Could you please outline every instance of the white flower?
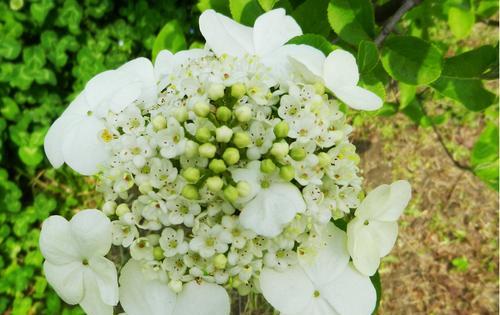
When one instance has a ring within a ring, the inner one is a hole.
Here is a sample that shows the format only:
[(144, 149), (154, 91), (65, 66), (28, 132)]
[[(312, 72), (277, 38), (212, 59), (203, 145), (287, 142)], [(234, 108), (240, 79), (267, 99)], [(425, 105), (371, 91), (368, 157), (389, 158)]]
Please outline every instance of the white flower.
[(139, 263), (131, 259), (127, 263), (122, 269), (120, 277), (120, 301), (123, 308), (128, 315), (225, 315), (229, 315), (230, 311), (230, 302), (228, 294), (223, 287), (200, 280), (187, 283), (179, 294), (174, 293), (167, 284), (163, 283), (158, 280), (150, 280), (145, 277)]
[(299, 264), (282, 272), (267, 268), (262, 269), (260, 280), (260, 286), (266, 300), (284, 315), (299, 315), (303, 314), (326, 315), (338, 314), (343, 315), (368, 315), (372, 313), (376, 304), (376, 292), (369, 278), (356, 271), (349, 263), (349, 257), (346, 247), (346, 234), (329, 222), (322, 234), (322, 241), (315, 255), (307, 253), (303, 257), (299, 257)]
[(191, 250), (199, 253), (201, 257), (206, 258), (210, 257), (218, 253), (223, 253), (227, 251), (228, 247), (227, 243), (222, 234), (224, 228), (220, 225), (216, 225), (212, 227), (209, 227), (203, 224), (190, 242), (189, 246)]
[(160, 148), (160, 154), (165, 158), (170, 159), (178, 156), (184, 153), (185, 148), (186, 144), (186, 140), (184, 137), (184, 129), (175, 118), (169, 118), (167, 122), (168, 127), (160, 131), (156, 134), (156, 139)]
[(115, 266), (112, 262), (104, 257), (110, 249), (112, 240), (111, 231), (111, 224), (108, 218), (99, 210), (89, 209), (77, 213), (69, 222), (61, 216), (52, 216), (44, 221), (40, 236), (40, 249), (45, 259), (44, 270), (47, 280), (63, 300), (69, 304), (80, 304), (87, 314), (94, 315), (104, 315), (113, 313), (113, 306), (118, 303), (118, 291), (117, 274)]
[(178, 198), (168, 201), (166, 206), (168, 210), (168, 219), (169, 223), (174, 224), (183, 224), (188, 227), (192, 227), (194, 224), (194, 220), (195, 216), (201, 212), (201, 206), (197, 203), (190, 202), (182, 197), (178, 197)]
[(221, 221), (223, 228), (224, 226), (224, 231), (222, 232), (222, 236), (226, 242), (232, 244), (232, 247), (240, 249), (244, 247), (247, 241), (255, 237), (255, 233), (242, 227), (237, 216), (224, 216)]
[(163, 50), (159, 52), (156, 58), (154, 66), (155, 77), (158, 82), (158, 91), (163, 90), (169, 80), (169, 75), (171, 75), (173, 70), (191, 61), (202, 57), (207, 55), (209, 53), (205, 50), (201, 49), (192, 49), (188, 50), (180, 51), (174, 54), (167, 50)]
[(246, 181), (250, 186), (250, 191), (247, 197), (241, 200), (243, 204), (242, 210), (240, 214), (240, 221), (242, 226), (253, 231), (259, 235), (270, 237), (274, 237), (281, 233), (284, 226), (292, 221), (296, 214), (304, 212), (306, 206), (299, 189), (291, 183), (278, 181), (271, 181), (260, 172), (260, 161), (251, 161), (246, 168), (232, 170), (232, 174), (234, 181)]
[(305, 77), (310, 81), (323, 82), (328, 89), (338, 98), (352, 108), (362, 110), (376, 110), (382, 106), (382, 101), (377, 95), (372, 92), (357, 86), (359, 79), (359, 73), (355, 58), (352, 54), (346, 51), (339, 49), (333, 51), (325, 58), (322, 52), (310, 46), (300, 45), (302, 49), (289, 49), (289, 56), (292, 62)]
[(137, 229), (134, 225), (127, 224), (118, 220), (112, 222), (112, 237), (113, 245), (127, 247), (131, 245), (135, 238), (139, 237), (139, 233)]
[(166, 228), (162, 231), (159, 243), (161, 248), (163, 249), (165, 257), (170, 257), (174, 256), (178, 254), (185, 254), (188, 250), (188, 243), (184, 239), (184, 231), (181, 229), (175, 230), (171, 228)]
[(171, 257), (167, 257), (163, 262), (164, 269), (168, 271), (168, 274), (170, 278), (171, 279), (180, 280), (185, 273), (187, 269), (187, 265), (185, 264), (183, 256), (177, 256)]
[(130, 247), (130, 253), (133, 259), (138, 260), (153, 260), (153, 245), (148, 238), (144, 237), (142, 237), (135, 240), (134, 240)]
[(347, 227), (348, 245), (349, 252), (357, 269), (362, 273), (370, 276), (375, 273), (380, 263), (380, 258), (386, 256), (393, 247), (397, 237), (398, 229), (397, 220), (404, 210), (408, 203), (411, 197), (411, 188), (409, 183), (403, 180), (399, 180), (389, 185), (380, 185), (368, 194), (356, 211), (354, 220), (350, 221)]

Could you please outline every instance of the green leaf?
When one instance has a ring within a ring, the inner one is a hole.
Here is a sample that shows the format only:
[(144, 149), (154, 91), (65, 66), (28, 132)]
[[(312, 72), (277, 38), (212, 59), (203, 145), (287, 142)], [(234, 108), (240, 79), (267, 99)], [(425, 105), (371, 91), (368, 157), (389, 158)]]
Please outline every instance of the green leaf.
[(378, 269), (377, 271), (374, 275), (370, 277), (370, 279), (376, 291), (376, 305), (374, 310), (372, 314), (377, 314), (377, 311), (379, 307), (382, 295), (382, 290), (380, 278), (380, 273), (379, 275)]
[(19, 148), (18, 152), (19, 156), (23, 162), (24, 163), (29, 166), (34, 167), (41, 163), (43, 159), (44, 155), (43, 154), (38, 146), (32, 147), (27, 146), (23, 146)]
[(209, 9), (213, 9), (219, 13), (229, 16), (230, 14), (229, 5), (229, 1), (227, 0), (199, 0), (196, 6), (199, 11), (202, 12)]
[(406, 84), (417, 85), (428, 84), (439, 78), (442, 70), (442, 55), (440, 51), (430, 43), (416, 37), (408, 36), (394, 36), (386, 41), (382, 50), (382, 63), (385, 69), (393, 78)]
[(270, 11), (279, 0), (258, 0), (258, 2), (264, 11)]
[(229, 5), (231, 14), (234, 20), (248, 26), (253, 26), (254, 23), (257, 17), (264, 13), (264, 11), (257, 0), (230, 0)]
[(398, 82), (399, 88), (399, 93), (400, 91), (399, 98), (400, 108), (402, 109), (406, 107), (408, 105), (415, 99), (416, 93), (416, 86), (412, 85), (405, 84), (401, 82)]
[(76, 0), (65, 0), (63, 7), (59, 8), (57, 17), (56, 24), (60, 26), (66, 26), (72, 34), (80, 34), (80, 23), (83, 15), (83, 11), (81, 7)]
[(362, 40), (359, 45), (357, 57), (357, 61), (360, 73), (367, 73), (374, 69), (377, 64), (379, 60), (379, 56), (377, 48), (375, 44), (371, 41)]
[(42, 24), (45, 20), (47, 16), (50, 11), (54, 6), (54, 4), (53, 0), (41, 0), (40, 2), (32, 3), (30, 7), (30, 11), (33, 21), (38, 24)]
[(478, 0), (477, 6), (475, 12), (477, 16), (486, 19), (490, 18), (492, 16), (497, 14), (499, 9), (499, 1), (495, 0)]
[(152, 59), (154, 60), (160, 51), (166, 49), (173, 53), (186, 49), (187, 45), (185, 37), (181, 26), (177, 20), (172, 20), (164, 25), (156, 38), (153, 46)]
[(0, 112), (2, 116), (9, 120), (15, 120), (19, 114), (20, 112), (19, 108), (16, 102), (12, 99), (8, 97), (4, 97), (0, 100), (2, 101), (2, 106)]
[(441, 94), (457, 101), (464, 105), (467, 109), (474, 111), (480, 111), (495, 103), (497, 99), (496, 95), (485, 89), (482, 82), (476, 79), (458, 79), (443, 77), (437, 80), (430, 85)]
[(409, 103), (406, 107), (402, 109), (402, 112), (410, 118), (415, 124), (423, 126), (427, 126), (431, 124), (430, 123), (427, 117), (423, 111), (421, 106), (418, 100), (414, 99), (411, 103)]
[(445, 59), (443, 66), (442, 77), (453, 78), (481, 78), (482, 75), (494, 65), (498, 63), (498, 47), (494, 47), (490, 45), (485, 45), (480, 47), (455, 56)]
[(474, 12), (470, 9), (465, 9), (461, 7), (451, 7), (448, 12), (448, 24), (450, 28), (452, 33), (455, 37), (455, 38), (459, 40), (467, 37), (470, 33), (475, 22), (475, 17)]
[(289, 41), (288, 44), (303, 44), (311, 46), (320, 50), (326, 55), (333, 51), (334, 47), (326, 38), (320, 35), (314, 34), (306, 34), (304, 35), (296, 36)]
[(476, 175), (488, 184), (491, 188), (498, 190), (499, 184), (499, 144), (498, 127), (492, 124), (488, 124), (484, 129), (474, 145), (471, 154), (471, 164)]
[(333, 30), (337, 33), (340, 38), (349, 43), (357, 46), (361, 40), (369, 40), (374, 37), (375, 33), (374, 11), (370, 0), (330, 0), (328, 7), (328, 19)]
[(7, 37), (5, 38), (0, 38), (0, 56), (6, 59), (11, 60), (15, 59), (20, 54), (21, 50), (21, 43), (17, 40), (15, 38)]
[(327, 8), (330, 0), (306, 0), (295, 9), (291, 14), (300, 25), (304, 33), (312, 33), (319, 34), (324, 36), (328, 36), (331, 31), (327, 15)]

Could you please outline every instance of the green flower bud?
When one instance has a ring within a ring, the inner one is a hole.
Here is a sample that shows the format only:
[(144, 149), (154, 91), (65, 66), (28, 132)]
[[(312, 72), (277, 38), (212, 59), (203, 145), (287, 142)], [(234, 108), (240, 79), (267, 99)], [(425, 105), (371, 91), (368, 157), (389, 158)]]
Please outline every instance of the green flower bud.
[(219, 159), (212, 159), (209, 164), (209, 169), (216, 173), (217, 174), (224, 172), (227, 168), (226, 165), (223, 160)]
[(121, 217), (122, 216), (127, 213), (130, 212), (130, 209), (128, 205), (124, 203), (123, 203), (119, 205), (118, 205), (115, 212), (117, 216)]
[(216, 129), (216, 141), (219, 142), (223, 143), (227, 143), (231, 140), (233, 133), (232, 129), (226, 126), (222, 126)]
[(143, 194), (147, 194), (152, 191), (153, 188), (152, 188), (151, 184), (147, 183), (144, 183), (139, 186), (139, 191)]
[(152, 123), (155, 130), (161, 130), (166, 128), (167, 126), (167, 121), (165, 117), (161, 115), (158, 115), (153, 118)]
[(217, 100), (223, 97), (224, 95), (224, 86), (221, 84), (213, 84), (209, 87), (208, 92), (208, 97), (213, 100)]
[(164, 257), (164, 252), (161, 247), (157, 246), (153, 248), (153, 255), (155, 260), (162, 260), (165, 256)]
[(229, 202), (233, 203), (237, 200), (238, 196), (238, 192), (236, 188), (234, 186), (228, 185), (224, 190), (223, 192), (224, 196)]
[(240, 122), (248, 122), (252, 117), (252, 109), (251, 111), (250, 107), (246, 106), (242, 105), (244, 106), (239, 106), (239, 107), (235, 109), (235, 113), (236, 119)]
[(215, 256), (214, 261), (214, 266), (219, 269), (224, 269), (226, 266), (228, 261), (225, 255), (223, 254), (219, 254)]
[(282, 121), (275, 125), (273, 130), (276, 137), (278, 138), (282, 138), (287, 137), (289, 131), (289, 127), (287, 123), (284, 121)]
[(206, 127), (202, 127), (198, 129), (197, 129), (195, 134), (195, 138), (199, 141), (203, 143), (210, 141), (211, 135), (211, 134), (210, 130)]
[(236, 132), (234, 135), (232, 142), (239, 148), (244, 148), (248, 146), (250, 144), (251, 140), (249, 136), (246, 132)]
[(246, 181), (239, 181), (236, 186), (238, 193), (240, 197), (244, 197), (248, 196), (251, 190), (251, 188), (250, 184)]
[(182, 172), (182, 176), (189, 182), (194, 184), (195, 183), (200, 179), (200, 170), (194, 167), (188, 167)]
[(206, 179), (206, 184), (208, 189), (213, 192), (217, 192), (221, 190), (223, 186), (224, 183), (222, 179), (218, 176), (213, 176)]
[(296, 148), (292, 148), (289, 153), (290, 157), (295, 160), (297, 161), (301, 161), (304, 160), (307, 154), (305, 150), (305, 149), (297, 147)]
[(198, 155), (198, 152), (199, 144), (193, 141), (189, 140), (188, 140), (186, 144), (185, 151), (184, 153), (186, 157), (190, 158), (194, 157)]
[(183, 285), (182, 281), (178, 280), (171, 280), (168, 284), (168, 286), (173, 292), (178, 294), (178, 293), (182, 292)]
[(184, 197), (191, 200), (195, 200), (199, 199), (199, 193), (196, 187), (196, 186), (188, 184), (184, 186), (181, 193), (183, 197)]
[(267, 173), (267, 174), (271, 173), (276, 169), (276, 165), (274, 163), (271, 159), (266, 159), (261, 162), (260, 169), (263, 173)]
[(209, 158), (213, 158), (215, 155), (217, 149), (216, 146), (210, 143), (205, 143), (201, 145), (200, 144), (198, 151), (200, 156), (202, 157)]
[(208, 103), (204, 102), (199, 102), (195, 104), (194, 109), (195, 114), (200, 117), (205, 117), (209, 114), (210, 110), (210, 106)]
[(283, 158), (287, 155), (289, 151), (289, 147), (288, 143), (284, 142), (277, 142), (273, 143), (270, 153), (278, 159), (282, 159)]
[(325, 92), (325, 87), (322, 83), (316, 82), (314, 85), (315, 92), (320, 95), (323, 95)]
[(189, 117), (187, 109), (183, 107), (176, 109), (174, 113), (174, 116), (177, 121), (181, 123), (185, 122)]
[(282, 179), (286, 181), (291, 181), (295, 176), (295, 171), (292, 165), (285, 165), (280, 168), (279, 174)]
[(236, 84), (234, 84), (231, 88), (231, 96), (238, 99), (245, 95), (246, 91), (246, 88), (244, 84), (238, 83)]
[(216, 117), (219, 121), (224, 122), (226, 122), (230, 120), (232, 116), (232, 112), (231, 111), (228, 107), (222, 106), (220, 107), (218, 107), (216, 111)]
[(115, 214), (115, 210), (117, 206), (116, 202), (112, 201), (106, 201), (103, 206), (102, 209), (102, 210), (107, 216), (111, 216), (111, 215)]
[(319, 166), (322, 167), (326, 167), (330, 165), (332, 160), (331, 156), (327, 153), (325, 152), (321, 152), (317, 155), (319, 162)]
[(238, 149), (231, 147), (225, 150), (222, 156), (223, 160), (229, 165), (233, 165), (237, 163), (239, 161), (240, 157), (240, 155)]

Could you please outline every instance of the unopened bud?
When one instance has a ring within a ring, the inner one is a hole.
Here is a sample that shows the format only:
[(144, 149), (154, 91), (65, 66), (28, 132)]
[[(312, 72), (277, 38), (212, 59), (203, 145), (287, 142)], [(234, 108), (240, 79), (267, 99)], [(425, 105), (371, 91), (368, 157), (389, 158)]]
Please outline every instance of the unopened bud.
[(222, 188), (224, 183), (222, 179), (218, 176), (213, 176), (206, 179), (206, 185), (209, 190), (213, 192), (219, 192)]
[(233, 143), (239, 148), (244, 148), (248, 146), (250, 144), (251, 140), (249, 136), (246, 132), (236, 132), (234, 135), (233, 139)]
[(103, 212), (108, 216), (110, 216), (114, 214), (117, 206), (116, 202), (112, 201), (106, 201), (103, 206), (102, 209)]
[(244, 84), (238, 83), (236, 84), (234, 84), (231, 88), (231, 96), (238, 99), (245, 95), (246, 91), (246, 88)]
[(234, 186), (228, 185), (224, 190), (223, 194), (226, 199), (227, 200), (232, 203), (233, 203), (237, 200), (238, 196), (238, 192), (236, 188)]
[(289, 128), (288, 124), (284, 121), (282, 121), (275, 125), (273, 130), (276, 137), (279, 138), (283, 138), (288, 136)]
[(318, 156), (319, 166), (324, 167), (326, 167), (330, 165), (332, 160), (331, 156), (327, 153), (325, 152), (321, 152), (317, 154), (317, 158)]
[(233, 165), (235, 164), (239, 161), (240, 157), (240, 155), (238, 149), (230, 147), (225, 150), (222, 156), (224, 161), (229, 165)]
[(217, 149), (214, 144), (209, 143), (205, 143), (201, 145), (200, 145), (198, 149), (199, 155), (202, 157), (208, 158), (212, 158), (215, 156), (216, 150)]
[(214, 159), (210, 161), (209, 165), (209, 169), (213, 171), (214, 173), (219, 174), (223, 172), (227, 169), (225, 164), (223, 160), (218, 159)]
[(153, 188), (151, 184), (149, 183), (144, 183), (139, 186), (139, 190), (143, 195), (147, 194), (153, 190)]
[(174, 116), (177, 121), (181, 123), (185, 122), (189, 117), (187, 109), (183, 107), (179, 107), (181, 108), (176, 109), (174, 113)]
[(223, 97), (224, 95), (224, 86), (221, 84), (212, 84), (208, 89), (208, 97), (213, 100), (217, 100)]
[(116, 211), (116, 215), (120, 217), (121, 216), (131, 211), (128, 205), (124, 203), (121, 203), (121, 204), (117, 206)]
[(183, 286), (182, 281), (178, 280), (172, 280), (168, 283), (168, 287), (175, 293), (179, 293), (183, 291), (182, 290)]
[(227, 263), (227, 259), (225, 255), (223, 254), (218, 254), (214, 259), (214, 266), (219, 269), (223, 269), (226, 267)]
[(186, 157), (191, 158), (192, 158), (198, 155), (198, 152), (199, 144), (193, 141), (189, 140), (188, 140), (186, 144), (185, 151), (184, 153)]
[(289, 147), (288, 143), (284, 142), (276, 142), (274, 143), (273, 143), (270, 153), (277, 158), (280, 159), (284, 158), (288, 153), (289, 151)]
[(199, 180), (200, 176), (200, 170), (194, 167), (187, 167), (182, 173), (182, 175), (187, 181), (191, 183), (195, 183)]
[(216, 111), (216, 117), (219, 121), (224, 122), (226, 122), (230, 120), (232, 116), (232, 112), (231, 111), (228, 107), (222, 106), (220, 107), (218, 107)]
[(155, 116), (152, 121), (153, 126), (156, 130), (160, 130), (165, 129), (167, 125), (167, 121), (165, 117), (161, 115), (157, 115), (159, 116)]
[(227, 143), (231, 140), (233, 133), (232, 129), (226, 126), (222, 126), (216, 129), (216, 141), (219, 142), (223, 143)]
[(271, 173), (276, 169), (276, 165), (274, 163), (271, 159), (266, 159), (261, 162), (260, 169), (263, 173), (267, 173), (267, 174)]
[(191, 200), (195, 200), (199, 199), (199, 193), (196, 187), (196, 186), (188, 184), (183, 187), (181, 194), (186, 198)]
[(204, 102), (199, 102), (195, 104), (194, 109), (195, 114), (200, 117), (206, 117), (210, 111), (210, 106), (208, 103)]
[(158, 247), (154, 247), (153, 251), (153, 255), (155, 260), (161, 260), (165, 257), (164, 254), (164, 250), (163, 252), (162, 248), (157, 246)]
[(237, 184), (237, 190), (240, 197), (245, 197), (249, 195), (251, 191), (251, 187), (249, 183), (246, 181), (239, 181)]
[(292, 148), (289, 153), (290, 157), (295, 160), (297, 161), (301, 161), (304, 160), (307, 154), (307, 153), (305, 150), (305, 149), (298, 147), (300, 148)]
[(295, 171), (292, 165), (285, 165), (280, 168), (279, 174), (282, 179), (286, 181), (291, 181), (295, 176)]
[(248, 122), (252, 117), (252, 112), (250, 108), (250, 107), (243, 105), (244, 106), (239, 106), (239, 107), (235, 109), (235, 113), (236, 119), (240, 122)]
[(201, 127), (196, 130), (195, 137), (197, 140), (203, 143), (210, 141), (211, 135), (211, 133), (209, 129), (205, 127)]

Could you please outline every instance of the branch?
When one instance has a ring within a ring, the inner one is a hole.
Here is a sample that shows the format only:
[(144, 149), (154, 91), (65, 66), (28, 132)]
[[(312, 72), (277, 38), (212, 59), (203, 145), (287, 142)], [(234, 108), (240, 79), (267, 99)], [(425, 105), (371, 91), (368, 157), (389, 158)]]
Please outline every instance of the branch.
[(405, 13), (420, 3), (423, 0), (406, 0), (402, 5), (395, 13), (392, 17), (388, 19), (384, 25), (382, 30), (375, 40), (376, 46), (380, 46), (385, 39), (394, 29), (396, 25)]

